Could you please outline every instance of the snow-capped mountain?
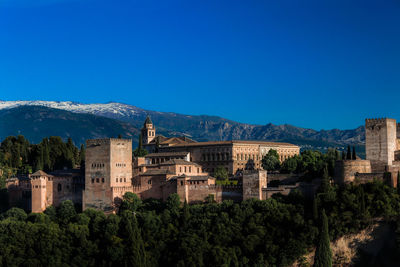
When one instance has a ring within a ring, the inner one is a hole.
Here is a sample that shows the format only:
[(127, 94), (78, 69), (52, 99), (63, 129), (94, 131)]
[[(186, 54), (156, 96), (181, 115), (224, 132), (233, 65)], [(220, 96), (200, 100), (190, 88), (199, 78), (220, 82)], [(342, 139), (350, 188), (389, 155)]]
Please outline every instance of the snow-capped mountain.
[(85, 104), (76, 102), (68, 101), (0, 101), (0, 110), (4, 109), (8, 109), (23, 106), (41, 106), (58, 109), (64, 110), (76, 113), (86, 113), (90, 114), (99, 115), (116, 118), (123, 117), (127, 117), (142, 116), (146, 114), (146, 111), (131, 105), (113, 102), (102, 104)]
[[(82, 113), (114, 119), (128, 123), (137, 129), (141, 128), (147, 115), (150, 115), (157, 129), (157, 133), (163, 134), (167, 136), (178, 135), (185, 135), (198, 141), (221, 140), (258, 140), (281, 141), (289, 142), (300, 145), (305, 148), (326, 149), (326, 147), (341, 147), (348, 144), (363, 144), (365, 139), (364, 134), (364, 126), (353, 130), (339, 130), (337, 129), (325, 131), (323, 130), (319, 131), (297, 127), (290, 125), (275, 125), (271, 124), (263, 125), (256, 125), (241, 123), (214, 116), (205, 115), (195, 116), (166, 112), (161, 112), (146, 110), (130, 105), (113, 102), (102, 104), (86, 104), (68, 101), (0, 101), (0, 111), (11, 110), (26, 106), (38, 106), (66, 111), (74, 113)], [(14, 122), (17, 124), (23, 122)]]

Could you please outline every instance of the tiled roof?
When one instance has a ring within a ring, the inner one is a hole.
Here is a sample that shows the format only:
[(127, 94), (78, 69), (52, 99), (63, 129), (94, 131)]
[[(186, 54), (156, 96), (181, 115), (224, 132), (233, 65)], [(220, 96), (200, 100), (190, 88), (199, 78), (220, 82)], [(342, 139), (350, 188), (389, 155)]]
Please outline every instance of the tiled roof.
[(158, 164), (161, 165), (189, 165), (196, 166), (200, 167), (200, 165), (196, 163), (188, 161), (181, 159), (173, 159), (169, 160), (165, 162)]
[(190, 152), (162, 152), (160, 153), (152, 153), (145, 156), (146, 158), (149, 157), (158, 157), (175, 156), (185, 156)]
[(187, 146), (189, 147), (194, 146), (204, 146), (223, 145), (242, 144), (255, 144), (278, 147), (279, 146), (284, 146), (299, 147), (296, 145), (288, 143), (276, 142), (257, 141), (245, 140), (232, 140), (230, 141), (216, 141), (200, 142), (185, 144), (177, 144), (172, 146), (182, 147)]
[(148, 175), (163, 175), (171, 173), (168, 171), (170, 170), (162, 169), (150, 169), (145, 172), (139, 175), (145, 176)]
[(43, 176), (50, 177), (52, 176), (48, 174), (41, 170), (39, 170), (34, 173), (30, 175), (32, 176)]

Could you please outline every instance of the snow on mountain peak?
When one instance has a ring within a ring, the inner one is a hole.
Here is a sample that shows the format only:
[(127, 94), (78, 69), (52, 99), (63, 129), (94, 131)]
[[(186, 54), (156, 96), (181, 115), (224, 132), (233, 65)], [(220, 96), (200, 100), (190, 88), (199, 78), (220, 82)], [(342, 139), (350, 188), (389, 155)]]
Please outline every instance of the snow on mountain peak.
[(123, 116), (129, 116), (127, 117), (137, 116), (140, 114), (146, 113), (146, 111), (131, 105), (124, 104), (115, 102), (111, 102), (103, 104), (85, 104), (76, 102), (68, 101), (0, 101), (0, 110), (14, 108), (22, 106), (41, 106), (58, 109), (64, 110), (76, 113), (85, 113), (98, 115), (111, 114), (116, 117)]

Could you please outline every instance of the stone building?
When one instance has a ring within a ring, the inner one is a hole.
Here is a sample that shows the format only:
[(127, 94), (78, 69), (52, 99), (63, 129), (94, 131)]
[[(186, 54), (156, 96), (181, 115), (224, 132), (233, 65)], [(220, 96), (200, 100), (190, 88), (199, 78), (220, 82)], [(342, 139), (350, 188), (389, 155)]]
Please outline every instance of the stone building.
[(85, 189), (83, 195), (83, 209), (90, 208), (96, 208), (108, 212), (115, 209), (115, 199), (120, 198), (127, 192), (132, 192), (132, 139), (122, 139), (108, 138), (106, 139), (94, 139), (86, 141), (85, 177)]
[(180, 152), (185, 151), (190, 152), (191, 161), (195, 162), (201, 165), (206, 172), (214, 173), (215, 169), (220, 166), (224, 167), (230, 175), (235, 175), (238, 171), (247, 170), (262, 170), (262, 157), (267, 154), (269, 150), (273, 149), (277, 151), (280, 157), (281, 161), (299, 154), (300, 152), (300, 147), (298, 146), (286, 143), (255, 141), (238, 141), (234, 140), (232, 141), (198, 142), (194, 143), (181, 144), (165, 147), (160, 147), (160, 152)]
[(6, 183), (9, 194), (9, 202), (10, 206), (17, 206), (33, 212), (43, 212), (49, 205), (58, 206), (63, 200), (71, 200), (75, 203), (78, 204), (82, 203), (82, 191), (84, 187), (84, 179), (79, 169), (74, 169), (72, 170), (65, 170), (53, 172), (49, 175), (43, 171), (38, 171), (26, 177), (21, 177), (8, 179)]
[(335, 169), (335, 182), (340, 183), (351, 183), (349, 182), (363, 183), (371, 181), (374, 179), (384, 180), (393, 186), (397, 186), (397, 178), (400, 167), (400, 125), (396, 123), (396, 120), (387, 118), (382, 118), (378, 119), (366, 119), (365, 122), (366, 145), (365, 143), (366, 153), (366, 160), (361, 159), (337, 161)]

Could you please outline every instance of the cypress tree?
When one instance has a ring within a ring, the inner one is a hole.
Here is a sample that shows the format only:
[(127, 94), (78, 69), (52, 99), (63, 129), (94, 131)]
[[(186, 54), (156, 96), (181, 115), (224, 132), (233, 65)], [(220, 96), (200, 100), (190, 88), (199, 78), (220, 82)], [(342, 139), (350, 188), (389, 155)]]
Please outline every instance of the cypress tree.
[(345, 151), (342, 151), (342, 160), (345, 160), (346, 159), (346, 155)]
[(398, 172), (397, 181), (397, 191), (400, 196), (400, 171)]
[(85, 148), (83, 144), (81, 144), (79, 155), (80, 157), (80, 162), (81, 168), (84, 168), (85, 164), (85, 152), (86, 154)]
[(340, 160), (340, 156), (339, 151), (335, 149), (335, 156), (336, 160)]
[(355, 147), (356, 146), (353, 146), (353, 149), (352, 158), (354, 160), (358, 159), (357, 158)]
[(331, 267), (332, 265), (332, 254), (330, 246), (329, 232), (328, 227), (328, 222), (327, 217), (325, 213), (325, 210), (322, 210), (321, 215), (321, 221), (322, 219), (318, 243), (316, 249), (314, 260), (314, 267)]
[(125, 211), (122, 217), (121, 223), (124, 227), (124, 234), (126, 235), (125, 242), (125, 255), (124, 259), (125, 263), (125, 266), (137, 266), (141, 267), (143, 266), (147, 266), (147, 258), (143, 240), (140, 231), (138, 227), (138, 223), (136, 218), (131, 211)]
[(360, 205), (359, 209), (361, 217), (365, 217), (366, 211), (365, 201), (364, 190), (362, 186), (358, 187), (360, 188), (359, 191)]
[(349, 145), (347, 148), (347, 155), (346, 159), (349, 160), (353, 159), (352, 158), (351, 149)]
[(313, 205), (313, 217), (314, 221), (317, 221), (318, 219), (318, 201), (316, 196), (314, 194)]
[(327, 193), (329, 189), (330, 185), (329, 176), (327, 167), (326, 165), (323, 171), (322, 182), (321, 180), (320, 191), (322, 193)]

